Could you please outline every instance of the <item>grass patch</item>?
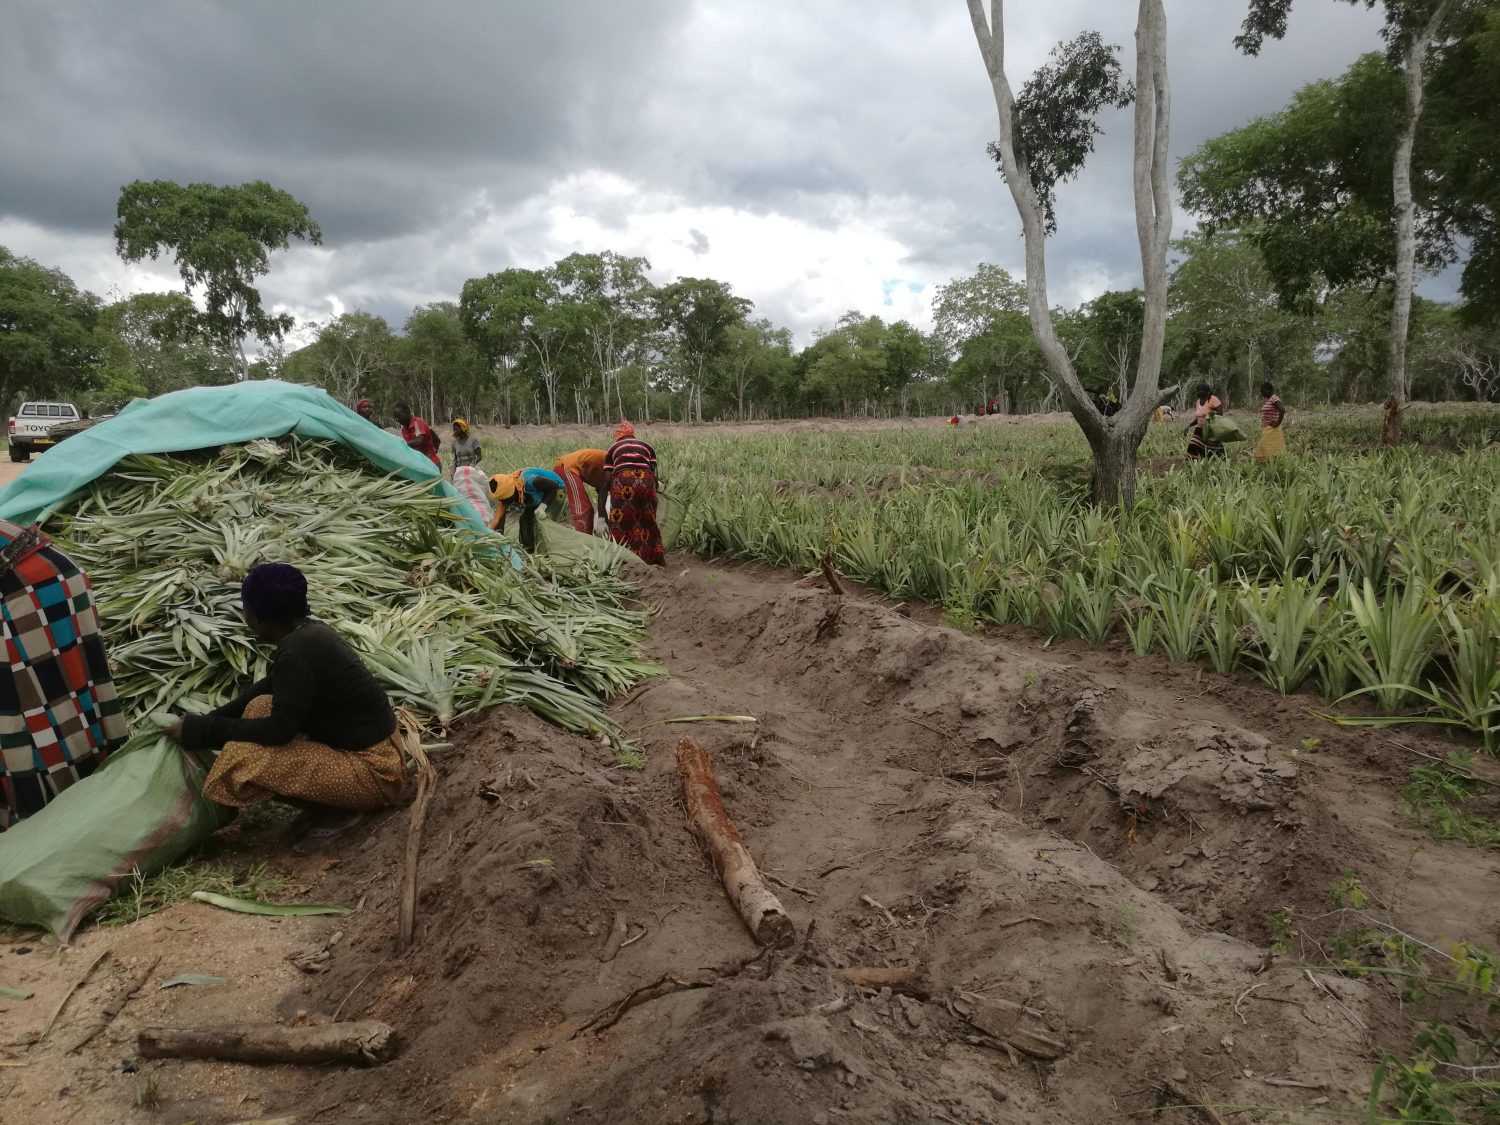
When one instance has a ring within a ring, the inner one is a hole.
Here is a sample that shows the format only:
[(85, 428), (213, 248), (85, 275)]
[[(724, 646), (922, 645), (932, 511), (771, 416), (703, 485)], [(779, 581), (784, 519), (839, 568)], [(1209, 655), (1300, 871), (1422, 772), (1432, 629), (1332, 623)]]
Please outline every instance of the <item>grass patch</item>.
[(1468, 799), (1488, 792), (1489, 787), (1469, 774), (1468, 767), (1472, 760), (1467, 754), (1450, 753), (1446, 762), (1435, 762), (1413, 769), (1401, 795), (1413, 818), (1438, 841), (1458, 840), (1475, 847), (1500, 847), (1500, 824), (1468, 813), (1461, 807)]
[(297, 885), (285, 877), (268, 872), (262, 863), (245, 869), (219, 864), (188, 861), (143, 878), (138, 870), (123, 884), (116, 895), (100, 907), (92, 918), (97, 924), (107, 926), (131, 923), (188, 899), (194, 891), (204, 891), (236, 897), (266, 900), (298, 889)]

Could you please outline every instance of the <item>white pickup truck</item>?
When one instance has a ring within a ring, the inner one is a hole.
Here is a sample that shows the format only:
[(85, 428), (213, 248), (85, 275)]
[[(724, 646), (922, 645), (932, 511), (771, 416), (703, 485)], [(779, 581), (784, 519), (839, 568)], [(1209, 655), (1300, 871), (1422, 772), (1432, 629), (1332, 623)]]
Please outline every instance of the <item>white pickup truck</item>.
[(16, 414), (9, 419), (9, 457), (12, 462), (27, 462), (33, 452), (43, 452), (55, 443), (49, 432), (52, 427), (80, 420), (81, 414), (77, 407), (71, 403), (57, 402), (28, 401), (22, 403)]

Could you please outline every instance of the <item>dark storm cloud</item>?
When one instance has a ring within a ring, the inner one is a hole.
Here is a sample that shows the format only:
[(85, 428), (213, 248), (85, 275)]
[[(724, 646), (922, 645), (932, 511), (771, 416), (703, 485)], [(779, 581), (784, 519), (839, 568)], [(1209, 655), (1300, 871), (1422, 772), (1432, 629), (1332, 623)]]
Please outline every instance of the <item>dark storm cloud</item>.
[(87, 229), (111, 219), (119, 185), (139, 177), (216, 181), (266, 177), (309, 203), (332, 239), (379, 238), (423, 225), (481, 187), (504, 201), (534, 192), (575, 158), (576, 104), (601, 87), (639, 85), (635, 67), (654, 52), (654, 42), (688, 10), (668, 0), (506, 4), (416, 4), (403, 0), (370, 0), (309, 3), (269, 0), (231, 4), (160, 0), (78, 3), (25, 0), (10, 4), (0, 48), (0, 205), (5, 212), (50, 226)]
[[(267, 298), (308, 317), (356, 307), (397, 315), (420, 301), (454, 297), (465, 278), (516, 264), (539, 265), (571, 251), (613, 248), (654, 258), (658, 267), (719, 275), (803, 335), (855, 303), (885, 315), (884, 298), (929, 289), (990, 260), (1020, 273), (1022, 246), (1010, 198), (984, 147), (996, 135), (993, 103), (962, 0), (822, 0), (815, 4), (669, 0), (453, 0), (420, 6), (407, 0), (221, 0), (8, 1), (0, 43), (0, 215), (43, 229), (46, 250), (73, 239), (76, 254), (110, 265), (108, 240), (119, 185), (139, 177), (236, 182), (263, 177), (311, 205), (333, 251), (285, 254), (264, 284)], [(1362, 51), (1378, 47), (1377, 17), (1352, 6), (1307, 1), (1296, 9), (1289, 39), (1248, 60), (1231, 47), (1245, 0), (1169, 1), (1169, 53), (1174, 95), (1173, 156), (1284, 102), (1300, 84), (1337, 74)], [(1098, 151), (1079, 180), (1059, 192), (1059, 232), (1048, 248), (1053, 302), (1138, 283), (1127, 112), (1108, 114)], [(1119, 0), (1012, 1), (1007, 52), (1017, 87), (1057, 41), (1095, 26), (1132, 66), (1134, 5)], [(752, 223), (765, 224), (767, 238), (745, 236)]]

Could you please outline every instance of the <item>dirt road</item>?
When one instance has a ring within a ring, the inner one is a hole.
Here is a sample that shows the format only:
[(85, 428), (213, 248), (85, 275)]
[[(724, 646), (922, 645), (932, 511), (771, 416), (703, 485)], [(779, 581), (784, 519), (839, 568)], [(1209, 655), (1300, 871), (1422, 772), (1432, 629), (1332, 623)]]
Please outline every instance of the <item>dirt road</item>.
[(7, 459), (0, 459), (0, 488), (17, 478), (26, 467), (26, 464), (12, 462)]

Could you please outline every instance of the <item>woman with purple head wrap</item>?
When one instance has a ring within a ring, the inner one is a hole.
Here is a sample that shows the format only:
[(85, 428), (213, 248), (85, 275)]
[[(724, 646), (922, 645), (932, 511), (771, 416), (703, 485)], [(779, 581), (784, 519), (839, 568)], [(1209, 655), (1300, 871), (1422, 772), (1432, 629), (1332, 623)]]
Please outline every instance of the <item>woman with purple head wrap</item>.
[(356, 653), (330, 626), (310, 616), (306, 575), (285, 563), (267, 563), (254, 567), (242, 581), (241, 598), (247, 625), (259, 640), (276, 647), (271, 675), (211, 714), (181, 718), (168, 732), (187, 748), (218, 751), (203, 790), (214, 801), (238, 808), (277, 798), (296, 804), (311, 814), (313, 836), (331, 837), (354, 826), (366, 811), (396, 803), (404, 771), (401, 752), (395, 740), (396, 721), (389, 699)]

